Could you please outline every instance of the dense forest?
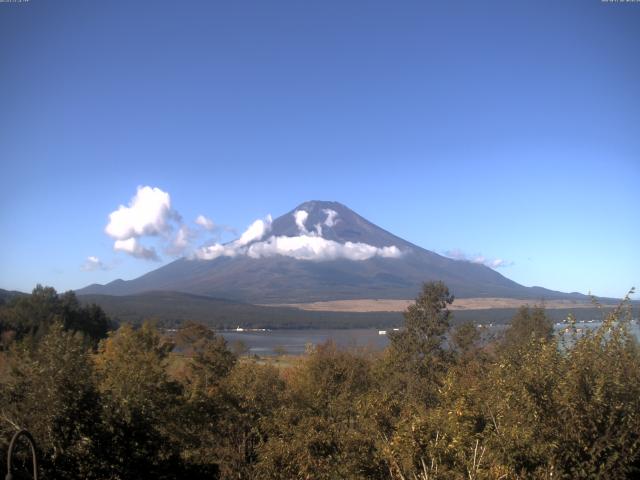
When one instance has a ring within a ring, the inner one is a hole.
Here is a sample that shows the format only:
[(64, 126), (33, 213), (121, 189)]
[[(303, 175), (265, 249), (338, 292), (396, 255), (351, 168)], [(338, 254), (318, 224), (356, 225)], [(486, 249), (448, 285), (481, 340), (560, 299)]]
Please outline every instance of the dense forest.
[[(555, 335), (551, 321), (542, 307), (521, 307), (502, 337), (484, 343), (473, 323), (452, 325), (449, 307), (453, 299), (444, 283), (426, 283), (417, 299), (404, 313), (404, 328), (391, 334), (389, 347), (381, 352), (339, 349), (331, 343), (314, 347), (301, 357), (292, 357), (285, 366), (258, 358), (237, 356), (209, 327), (188, 321), (170, 337), (148, 322), (138, 327), (125, 324), (116, 328), (99, 306), (80, 304), (73, 293), (58, 294), (51, 288), (37, 287), (32, 295), (9, 298), (0, 307), (0, 453), (4, 458), (12, 433), (26, 427), (36, 440), (42, 478), (55, 479), (382, 479), (475, 479), (636, 478), (640, 473), (640, 346), (629, 330), (631, 311), (628, 299), (606, 315), (598, 330), (579, 334), (569, 319), (569, 333)], [(24, 448), (15, 457), (23, 461)]]

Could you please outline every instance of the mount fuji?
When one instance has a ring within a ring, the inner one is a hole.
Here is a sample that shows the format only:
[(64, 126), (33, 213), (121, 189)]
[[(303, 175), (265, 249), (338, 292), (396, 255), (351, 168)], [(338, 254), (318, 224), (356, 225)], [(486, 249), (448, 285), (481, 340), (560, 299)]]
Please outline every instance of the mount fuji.
[(184, 257), (132, 280), (116, 280), (105, 285), (93, 284), (77, 291), (81, 295), (130, 295), (153, 291), (170, 291), (256, 304), (294, 303), (359, 299), (414, 299), (424, 281), (440, 280), (446, 283), (452, 293), (459, 298), (473, 298), (560, 299), (585, 300), (584, 294), (558, 292), (539, 287), (524, 287), (485, 265), (445, 257), (411, 243), (379, 227), (338, 202), (308, 201), (274, 220), (269, 217), (255, 222), (242, 236), (232, 242), (202, 247), (189, 257)]

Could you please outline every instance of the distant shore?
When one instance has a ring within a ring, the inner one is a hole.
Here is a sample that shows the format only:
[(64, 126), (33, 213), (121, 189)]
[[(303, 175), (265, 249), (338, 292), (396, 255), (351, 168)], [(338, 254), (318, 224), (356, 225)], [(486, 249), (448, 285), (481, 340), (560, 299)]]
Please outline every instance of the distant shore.
[[(304, 303), (287, 303), (264, 305), (262, 306), (295, 308), (308, 311), (361, 312), (402, 312), (415, 301), (412, 299), (355, 299), (351, 300), (339, 300)], [(518, 308), (523, 305), (543, 304), (548, 309), (571, 308), (594, 308), (593, 303), (589, 301), (561, 300), (538, 301), (530, 299), (496, 298), (458, 298), (449, 306), (449, 310), (480, 310), (510, 308)]]

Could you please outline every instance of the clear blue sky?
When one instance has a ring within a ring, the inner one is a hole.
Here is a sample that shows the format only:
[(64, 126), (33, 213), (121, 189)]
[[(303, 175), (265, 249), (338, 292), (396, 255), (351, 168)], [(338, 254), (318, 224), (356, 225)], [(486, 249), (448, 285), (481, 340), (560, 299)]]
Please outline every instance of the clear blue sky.
[[(25, 3), (0, 3), (0, 288), (30, 291), (37, 282), (64, 290), (121, 278), (130, 279), (173, 259), (163, 251), (160, 263), (113, 251), (113, 239), (105, 234), (109, 214), (132, 199), (139, 185), (155, 186), (170, 194), (172, 206), (190, 226), (199, 213), (241, 231), (256, 218), (283, 214), (308, 199), (338, 200), (390, 232), (438, 253), (455, 250), (511, 263), (498, 271), (522, 284), (620, 297), (633, 285), (640, 287), (640, 3), (608, 3), (595, 0), (410, 2), (344, 1), (63, 1), (31, 0)], [(98, 257), (106, 269), (82, 269), (88, 256)]]

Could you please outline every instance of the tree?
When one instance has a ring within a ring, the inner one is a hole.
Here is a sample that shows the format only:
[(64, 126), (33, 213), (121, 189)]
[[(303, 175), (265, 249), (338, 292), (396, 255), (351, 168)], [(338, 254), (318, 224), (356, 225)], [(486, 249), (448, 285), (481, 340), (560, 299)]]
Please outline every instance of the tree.
[(106, 440), (110, 445), (109, 449), (110, 459), (108, 476), (119, 478), (149, 478), (181, 467), (178, 444), (174, 440), (175, 423), (180, 421), (179, 410), (181, 395), (180, 385), (170, 379), (166, 371), (169, 353), (174, 345), (165, 340), (151, 324), (146, 323), (137, 330), (129, 325), (124, 325), (101, 342), (95, 362), (99, 390), (103, 398), (103, 416)]
[(363, 422), (363, 406), (371, 385), (370, 362), (366, 356), (353, 351), (339, 351), (333, 342), (318, 346), (316, 352), (304, 357), (298, 365), (288, 372), (288, 384), (280, 406), (266, 421), (266, 435), (268, 440), (260, 446), (257, 478), (281, 479), (308, 478), (333, 480), (337, 478), (360, 479), (379, 478), (384, 469), (381, 459), (377, 456), (375, 435), (370, 431), (368, 422)]
[(462, 361), (471, 360), (475, 358), (478, 354), (479, 345), (478, 345), (481, 338), (481, 332), (474, 324), (469, 322), (457, 326), (453, 331), (451, 338), (452, 344), (455, 348), (459, 356)]
[(19, 428), (26, 428), (32, 433), (39, 448), (40, 462), (46, 478), (100, 478), (100, 458), (102, 453), (97, 440), (100, 436), (100, 403), (85, 342), (81, 334), (65, 331), (60, 322), (54, 322), (36, 345), (16, 344), (8, 354), (9, 373), (0, 377), (0, 411), (3, 427), (9, 427), (0, 438), (4, 439)]
[(182, 349), (184, 354), (191, 358), (187, 368), (188, 372), (188, 382), (191, 388), (191, 394), (204, 393), (217, 386), (221, 379), (227, 376), (234, 366), (237, 360), (237, 356), (229, 350), (226, 340), (221, 336), (217, 335), (209, 328), (201, 324), (193, 322), (187, 322), (176, 334), (176, 345)]
[(38, 284), (33, 290), (31, 295), (15, 297), (6, 305), (0, 308), (0, 333), (11, 332), (16, 340), (29, 336), (37, 340), (46, 334), (50, 326), (55, 322), (60, 322), (64, 329), (83, 332), (88, 340), (95, 346), (100, 339), (105, 338), (112, 325), (111, 321), (100, 307), (94, 304), (87, 306), (81, 306), (74, 292), (70, 291), (60, 295), (51, 287), (44, 287)]
[(446, 334), (449, 329), (450, 312), (447, 307), (455, 300), (443, 282), (428, 282), (423, 285), (422, 292), (403, 314), (405, 321), (404, 329), (389, 334), (390, 343), (388, 357), (390, 371), (387, 375), (392, 376), (393, 372), (405, 374), (400, 378), (404, 384), (401, 388), (411, 396), (416, 396), (428, 404), (433, 404), (438, 386), (451, 358), (451, 352), (445, 348)]
[(510, 349), (517, 349), (525, 345), (528, 345), (531, 339), (545, 342), (551, 340), (554, 332), (552, 320), (547, 317), (544, 307), (537, 305), (533, 307), (526, 305), (520, 307), (518, 311), (511, 321), (510, 325), (506, 330), (503, 344), (503, 348)]
[(265, 424), (281, 405), (285, 385), (277, 368), (267, 365), (261, 365), (255, 362), (244, 362), (236, 365), (222, 383), (222, 413), (217, 424), (218, 438), (216, 453), (220, 466), (220, 473), (223, 478), (257, 478), (252, 474), (259, 457), (258, 448), (268, 440)]

